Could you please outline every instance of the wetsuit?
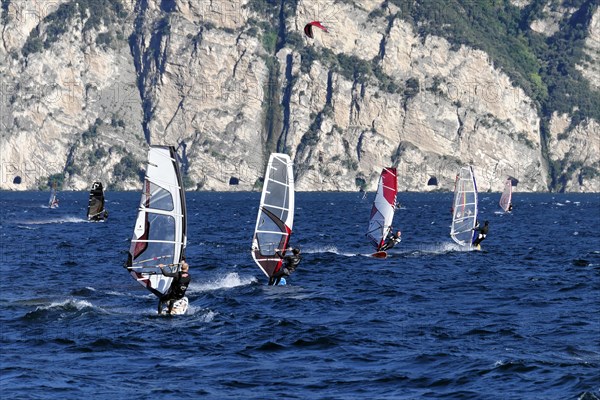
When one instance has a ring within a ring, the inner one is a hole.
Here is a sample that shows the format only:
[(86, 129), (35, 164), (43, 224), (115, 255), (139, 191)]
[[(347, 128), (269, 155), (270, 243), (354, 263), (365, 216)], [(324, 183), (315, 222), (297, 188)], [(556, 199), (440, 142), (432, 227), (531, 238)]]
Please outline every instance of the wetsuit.
[(479, 232), (476, 239), (474, 241), (472, 245), (477, 246), (486, 238), (489, 228), (487, 224), (482, 227), (479, 227), (475, 228), (475, 231)]
[(176, 301), (183, 298), (191, 280), (190, 273), (181, 271), (172, 273), (168, 272), (165, 272), (161, 267), (161, 273), (165, 276), (174, 278), (172, 282), (171, 286), (168, 292), (160, 298), (158, 306), (158, 313), (160, 314), (162, 311), (163, 303), (168, 301), (168, 313), (171, 313), (171, 311), (175, 302)]
[(385, 243), (380, 247), (379, 251), (384, 251), (388, 250), (392, 248), (401, 241), (401, 239), (399, 235), (394, 234), (390, 233), (387, 237)]
[[(301, 260), (300, 254), (294, 254), (283, 257), (283, 262), (284, 262), (283, 266), (271, 276), (269, 281), (269, 285), (278, 285), (282, 277), (287, 276), (294, 272)], [(275, 253), (280, 257), (282, 256), (279, 252)]]

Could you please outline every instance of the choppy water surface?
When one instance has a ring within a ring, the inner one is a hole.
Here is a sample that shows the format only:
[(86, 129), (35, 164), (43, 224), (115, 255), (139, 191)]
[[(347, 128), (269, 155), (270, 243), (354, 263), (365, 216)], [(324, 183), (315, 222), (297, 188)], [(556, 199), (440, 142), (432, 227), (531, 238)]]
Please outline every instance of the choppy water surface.
[(561, 399), (600, 396), (600, 195), (516, 194), (513, 215), (500, 214), (497, 204), (499, 194), (480, 194), (481, 220), (490, 220), (490, 232), (481, 252), (462, 252), (449, 238), (451, 194), (400, 194), (403, 208), (396, 213), (395, 226), (402, 229), (403, 240), (386, 261), (364, 256), (372, 251), (364, 237), (372, 199), (355, 194), (298, 193), (293, 241), (302, 247), (304, 260), (285, 287), (266, 287), (266, 279), (251, 260), (250, 247), (260, 193), (187, 193), (189, 232), (187, 257), (192, 267), (193, 282), (188, 292), (191, 304), (189, 315), (175, 318), (155, 315), (156, 299), (122, 269), (139, 199), (139, 193), (107, 193), (110, 218), (105, 224), (86, 222), (87, 193), (61, 193), (61, 208), (53, 210), (46, 208), (47, 193), (0, 193), (1, 216), (1, 369), (0, 392), (3, 398), (191, 398), (289, 399), (544, 398)]

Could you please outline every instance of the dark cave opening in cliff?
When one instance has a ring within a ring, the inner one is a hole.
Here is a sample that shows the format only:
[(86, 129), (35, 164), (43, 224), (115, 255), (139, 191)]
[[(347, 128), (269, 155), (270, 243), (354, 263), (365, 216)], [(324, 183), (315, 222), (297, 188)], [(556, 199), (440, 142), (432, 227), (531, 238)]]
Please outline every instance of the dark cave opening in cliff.
[(15, 176), (13, 180), (13, 184), (21, 184), (22, 180), (23, 179), (19, 176)]
[(231, 176), (229, 181), (229, 185), (238, 185), (239, 183), (239, 178)]
[(438, 181), (436, 177), (435, 176), (431, 176), (427, 183), (428, 186), (436, 186), (438, 185)]

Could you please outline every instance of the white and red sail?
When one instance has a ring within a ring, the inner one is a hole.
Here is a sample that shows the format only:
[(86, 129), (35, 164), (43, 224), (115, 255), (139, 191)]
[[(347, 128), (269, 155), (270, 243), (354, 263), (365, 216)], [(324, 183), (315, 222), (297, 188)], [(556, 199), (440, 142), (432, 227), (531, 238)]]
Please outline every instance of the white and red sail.
[(294, 213), (294, 182), (292, 161), (288, 155), (274, 152), (270, 156), (264, 178), (263, 187), (252, 245), (252, 257), (263, 272), (270, 278), (281, 267), (282, 259), (277, 253), (284, 255), (292, 232)]
[(134, 278), (154, 294), (159, 297), (168, 292), (173, 278), (163, 276), (157, 267), (159, 263), (173, 266), (177, 269), (185, 254), (187, 225), (186, 216), (185, 194), (177, 159), (175, 148), (171, 146), (151, 146), (148, 153), (148, 161), (141, 200), (136, 221), (126, 266)]
[(379, 251), (391, 229), (393, 220), (397, 193), (397, 173), (395, 168), (390, 167), (382, 170), (379, 180), (376, 196), (371, 211), (368, 229), (366, 235), (369, 240), (375, 248)]

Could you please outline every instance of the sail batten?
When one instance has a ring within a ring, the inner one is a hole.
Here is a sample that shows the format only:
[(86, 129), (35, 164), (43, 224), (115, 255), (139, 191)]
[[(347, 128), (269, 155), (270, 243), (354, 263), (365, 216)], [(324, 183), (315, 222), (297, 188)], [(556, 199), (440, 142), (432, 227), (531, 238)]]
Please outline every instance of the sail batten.
[(471, 246), (474, 230), (477, 221), (478, 205), (478, 200), (476, 182), (472, 167), (462, 167), (456, 177), (455, 186), (455, 190), (452, 210), (453, 216), (451, 231), (450, 235), (455, 242), (463, 246)]
[(281, 266), (282, 260), (276, 253), (284, 254), (292, 232), (294, 213), (294, 190), (293, 167), (292, 161), (288, 155), (274, 152), (270, 156), (264, 178), (263, 188), (254, 233), (252, 245), (252, 256), (256, 263), (266, 276), (271, 277)]
[(396, 203), (397, 189), (397, 179), (396, 168), (383, 168), (378, 183), (378, 187), (375, 199), (372, 206), (368, 229), (366, 235), (369, 240), (377, 251), (382, 246), (389, 232), (390, 232), (394, 214), (394, 208)]
[[(178, 166), (175, 148), (171, 146), (151, 146), (148, 152), (148, 161), (141, 199), (130, 248), (127, 266), (133, 278), (139, 282), (154, 294), (160, 297), (169, 290), (172, 278), (163, 276), (156, 268), (158, 259), (164, 264), (177, 265), (176, 270), (184, 258), (187, 239), (187, 227), (185, 198), (180, 171)], [(145, 268), (151, 271), (138, 271)]]

